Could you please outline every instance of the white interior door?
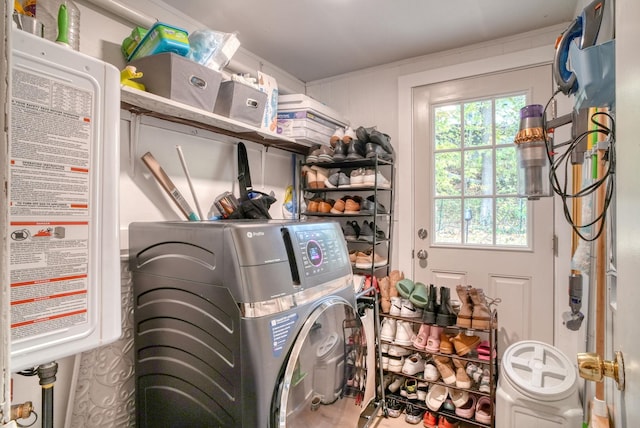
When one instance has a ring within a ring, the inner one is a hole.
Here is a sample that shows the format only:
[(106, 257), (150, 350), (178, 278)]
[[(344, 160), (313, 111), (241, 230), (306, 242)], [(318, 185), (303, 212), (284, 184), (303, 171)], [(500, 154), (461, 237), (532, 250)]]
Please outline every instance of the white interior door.
[(616, 29), (616, 142), (617, 162), (616, 173), (616, 214), (609, 218), (615, 218), (616, 229), (615, 238), (617, 276), (609, 290), (609, 306), (612, 310), (612, 325), (607, 326), (608, 341), (605, 359), (610, 360), (614, 358), (613, 351), (623, 351), (625, 366), (625, 392), (619, 392), (610, 378), (605, 381), (609, 387), (606, 397), (613, 409), (614, 427), (640, 427), (640, 344), (637, 330), (640, 293), (638, 282), (640, 275), (640, 231), (638, 224), (638, 210), (640, 210), (640, 188), (638, 184), (638, 170), (637, 161), (640, 157), (640, 147), (637, 143), (637, 123), (640, 112), (640, 105), (637, 100), (640, 95), (640, 84), (637, 77), (640, 70), (640, 58), (637, 54), (637, 41), (640, 36), (640, 28), (637, 24), (637, 16), (640, 16), (640, 2), (632, 0), (619, 0), (615, 3)]
[[(510, 344), (521, 340), (532, 339), (553, 343), (554, 299), (554, 251), (553, 198), (544, 198), (532, 203), (515, 196), (515, 147), (512, 142), (519, 123), (519, 107), (510, 114), (504, 112), (514, 110), (513, 99), (524, 105), (535, 103), (544, 105), (551, 95), (551, 69), (548, 64), (417, 87), (413, 88), (414, 210), (413, 248), (415, 253), (413, 271), (414, 280), (452, 288), (452, 299), (457, 299), (455, 285), (462, 284), (482, 288), (487, 296), (501, 299), (499, 306), (499, 350), (503, 351)], [(521, 224), (513, 226), (513, 217), (507, 218), (503, 215), (507, 206), (511, 212), (519, 212)], [(470, 133), (479, 120), (484, 134), (478, 142)], [(515, 130), (508, 142), (503, 128), (516, 121)], [(448, 144), (442, 136), (448, 133), (457, 133)], [(447, 122), (448, 128), (442, 129), (442, 121)], [(456, 119), (460, 122), (456, 131)]]

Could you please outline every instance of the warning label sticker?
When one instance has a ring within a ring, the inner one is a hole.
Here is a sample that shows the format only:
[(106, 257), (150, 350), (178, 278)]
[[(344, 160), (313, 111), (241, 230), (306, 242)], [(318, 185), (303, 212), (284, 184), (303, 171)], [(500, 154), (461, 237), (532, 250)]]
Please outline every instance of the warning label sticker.
[(91, 168), (93, 133), (94, 91), (81, 88), (69, 80), (59, 79), (52, 75), (15, 66), (12, 79), (11, 120), (11, 138), (9, 150), (9, 252), (11, 323), (12, 340), (17, 343), (87, 323), (90, 310), (89, 270), (91, 254), (90, 238), (92, 187)]
[(59, 329), (86, 322), (87, 318), (88, 264), (88, 222), (10, 222), (10, 247), (11, 317), (12, 339), (16, 340), (33, 335)]

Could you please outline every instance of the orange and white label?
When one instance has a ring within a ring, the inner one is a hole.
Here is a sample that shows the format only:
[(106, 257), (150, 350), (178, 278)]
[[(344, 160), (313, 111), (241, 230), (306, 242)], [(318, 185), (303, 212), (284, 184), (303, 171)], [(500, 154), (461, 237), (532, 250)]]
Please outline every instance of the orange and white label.
[(14, 221), (9, 224), (10, 249), (9, 253), (10, 271), (10, 294), (12, 340), (17, 341), (37, 335), (53, 332), (87, 322), (89, 303), (89, 281), (88, 277), (89, 257), (89, 221)]

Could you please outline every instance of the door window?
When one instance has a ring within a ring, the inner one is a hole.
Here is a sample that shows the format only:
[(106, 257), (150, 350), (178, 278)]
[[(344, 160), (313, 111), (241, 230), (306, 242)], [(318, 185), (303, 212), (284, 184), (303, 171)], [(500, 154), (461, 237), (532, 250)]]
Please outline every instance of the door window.
[(434, 235), (433, 244), (475, 246), (529, 247), (530, 226), (527, 200), (517, 196), (517, 177), (516, 150), (513, 141), (519, 127), (519, 110), (526, 105), (526, 93), (518, 93), (473, 100), (465, 100), (431, 106), (433, 152), (433, 199), (432, 214)]

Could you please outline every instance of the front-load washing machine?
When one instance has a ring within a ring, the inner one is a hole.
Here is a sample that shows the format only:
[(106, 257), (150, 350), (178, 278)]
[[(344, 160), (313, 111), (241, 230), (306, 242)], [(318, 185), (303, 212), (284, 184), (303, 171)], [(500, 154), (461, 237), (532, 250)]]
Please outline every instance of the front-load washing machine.
[(345, 426), (339, 419), (344, 410), (357, 411), (356, 406), (344, 404), (347, 379), (346, 362), (356, 339), (360, 343), (362, 334), (356, 309), (351, 267), (340, 225), (334, 222), (240, 221), (210, 222), (134, 222), (129, 226), (130, 260), (134, 293), (135, 365), (137, 426), (141, 428), (184, 427), (300, 427)]

